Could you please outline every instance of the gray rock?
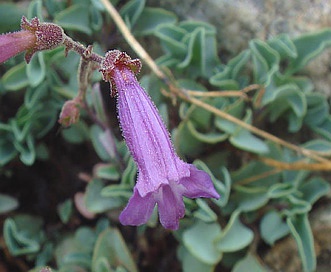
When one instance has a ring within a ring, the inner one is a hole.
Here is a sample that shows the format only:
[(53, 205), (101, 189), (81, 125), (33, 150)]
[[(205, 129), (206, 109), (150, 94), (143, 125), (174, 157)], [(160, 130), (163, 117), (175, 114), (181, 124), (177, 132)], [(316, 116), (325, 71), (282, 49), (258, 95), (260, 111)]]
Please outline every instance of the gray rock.
[[(274, 0), (204, 0), (206, 1), (192, 0), (181, 1), (173, 0), (166, 0), (160, 1), (152, 0), (148, 0), (147, 4), (151, 6), (158, 6), (174, 12), (182, 19), (190, 19), (201, 20), (213, 24), (217, 29), (219, 46), (222, 52), (228, 52), (230, 56), (234, 56), (247, 47), (249, 41), (255, 38), (266, 40), (281, 33), (287, 33), (292, 37), (296, 37), (303, 33), (311, 32), (331, 26), (331, 0), (304, 0), (296, 1)], [(311, 77), (317, 89), (331, 96), (331, 73), (330, 69), (331, 65), (331, 50), (326, 50), (322, 55), (312, 62), (306, 67), (305, 72)]]

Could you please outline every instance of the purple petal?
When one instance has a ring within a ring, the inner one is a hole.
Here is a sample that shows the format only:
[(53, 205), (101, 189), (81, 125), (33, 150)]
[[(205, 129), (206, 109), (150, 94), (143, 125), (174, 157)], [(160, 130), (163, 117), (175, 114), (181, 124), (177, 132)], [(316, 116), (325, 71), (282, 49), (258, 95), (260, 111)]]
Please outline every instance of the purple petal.
[(182, 198), (181, 193), (176, 191), (177, 188), (175, 186), (178, 184), (173, 184), (175, 185), (171, 187), (167, 185), (161, 187), (161, 192), (157, 196), (157, 201), (159, 212), (160, 221), (163, 226), (168, 229), (177, 230), (179, 226), (179, 219), (185, 215), (185, 207)]
[(205, 197), (208, 198), (216, 198), (216, 199), (220, 198), (220, 196), (216, 191), (209, 175), (205, 172), (196, 168), (194, 165), (190, 165), (190, 176), (188, 177), (182, 178), (179, 182), (179, 184), (183, 185), (186, 189), (183, 194), (185, 196), (191, 198)]
[(5, 62), (5, 61), (21, 52), (22, 52), (32, 47), (35, 43), (36, 39), (33, 33), (32, 32), (23, 30), (24, 31), (19, 31), (17, 32), (0, 35), (0, 63)]
[(167, 185), (169, 180), (178, 180), (182, 177), (189, 174), (188, 168), (179, 170), (178, 158), (174, 151), (169, 134), (155, 106), (146, 92), (143, 90), (132, 71), (123, 67), (121, 71), (114, 69), (113, 76), (118, 94), (118, 112), (123, 135), (135, 161), (137, 164), (139, 172), (142, 176), (137, 182), (137, 188), (142, 196), (155, 191), (162, 185)]
[(127, 205), (123, 211), (121, 213), (119, 217), (121, 224), (126, 225), (130, 225), (135, 226), (139, 225), (144, 224), (148, 221), (153, 211), (154, 207), (156, 203), (152, 194), (149, 194), (144, 197), (141, 197), (137, 189), (135, 188), (134, 187), (134, 192)]
[(107, 53), (101, 65), (101, 70), (104, 80), (111, 82), (112, 87), (118, 94), (118, 114), (124, 138), (138, 168), (138, 178), (134, 193), (127, 206), (120, 216), (121, 224), (139, 225), (147, 222), (157, 202), (161, 224), (166, 228), (176, 230), (179, 226), (179, 219), (185, 215), (185, 209), (182, 195), (193, 198), (200, 197), (220, 197), (216, 191), (209, 175), (193, 166), (182, 161), (176, 154), (168, 132), (155, 106), (148, 95), (139, 84), (134, 73), (140, 70), (140, 62), (132, 59), (126, 54), (117, 50), (113, 50)]

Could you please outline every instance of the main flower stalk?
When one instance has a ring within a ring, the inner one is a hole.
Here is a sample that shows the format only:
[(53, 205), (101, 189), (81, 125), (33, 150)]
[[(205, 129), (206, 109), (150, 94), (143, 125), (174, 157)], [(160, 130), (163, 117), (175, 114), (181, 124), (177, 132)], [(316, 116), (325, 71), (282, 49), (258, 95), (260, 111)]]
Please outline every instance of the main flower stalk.
[(123, 225), (140, 225), (146, 223), (157, 204), (161, 223), (165, 228), (176, 230), (179, 226), (179, 219), (185, 215), (185, 209), (183, 201), (183, 196), (191, 198), (206, 197), (219, 198), (209, 175), (203, 171), (199, 170), (193, 165), (184, 162), (176, 154), (168, 132), (155, 106), (146, 92), (140, 85), (135, 76), (140, 70), (141, 64), (139, 60), (132, 60), (126, 53), (114, 50), (107, 53), (101, 65), (101, 71), (105, 80), (111, 83), (113, 94), (118, 93), (118, 115), (124, 138), (138, 168), (138, 176), (133, 195), (119, 217)]

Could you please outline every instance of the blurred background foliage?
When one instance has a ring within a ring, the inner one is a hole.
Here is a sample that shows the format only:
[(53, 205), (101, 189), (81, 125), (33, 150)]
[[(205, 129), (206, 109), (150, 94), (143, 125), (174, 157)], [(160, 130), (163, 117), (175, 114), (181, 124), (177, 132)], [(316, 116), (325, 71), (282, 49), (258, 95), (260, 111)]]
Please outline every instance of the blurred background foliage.
[[(77, 72), (80, 57), (71, 52), (65, 58), (63, 48), (36, 54), (28, 66), (20, 54), (0, 66), (0, 220), (2, 231), (0, 242), (0, 271), (38, 271), (46, 265), (59, 272), (86, 271), (103, 272), (118, 271), (185, 271), (190, 272), (213, 271), (315, 271), (318, 264), (322, 267), (326, 251), (330, 255), (331, 242), (330, 197), (330, 174), (312, 169), (278, 169), (265, 163), (263, 157), (289, 164), (296, 162), (311, 162), (308, 158), (251, 132), (244, 128), (195, 105), (178, 100), (175, 104), (161, 93), (169, 89), (145, 67), (138, 78), (151, 96), (171, 132), (176, 149), (183, 159), (193, 163), (211, 175), (216, 188), (222, 197), (218, 200), (185, 199), (186, 213), (178, 231), (170, 232), (159, 226), (156, 212), (145, 227), (124, 227), (119, 224), (117, 217), (131, 195), (136, 176), (136, 167), (123, 142), (116, 118), (116, 100), (110, 97), (109, 86), (101, 81), (101, 75), (96, 72), (92, 77), (86, 103), (79, 122), (66, 130), (56, 123), (64, 101), (74, 98), (78, 91)], [(219, 29), (210, 23), (179, 18), (175, 13), (160, 7), (150, 7), (142, 0), (112, 1), (129, 28), (160, 66), (175, 79), (178, 86), (192, 92), (206, 93), (219, 89), (220, 95), (213, 97), (203, 96), (199, 99), (249, 124), (256, 126), (300, 147), (327, 156), (331, 156), (331, 119), (328, 98), (316, 89), (309, 75), (304, 69), (308, 63), (331, 45), (331, 29), (328, 28), (294, 37), (285, 33), (265, 39), (251, 39), (244, 50), (237, 52), (225, 52), (222, 44), (228, 37), (219, 37)], [(21, 15), (58, 23), (70, 37), (86, 45), (93, 44), (95, 51), (101, 54), (116, 48), (135, 55), (123, 38), (99, 0), (35, 0), (0, 3), (0, 32), (18, 31)], [(253, 84), (262, 85), (246, 93), (242, 90)], [(221, 95), (224, 90), (234, 91), (233, 96)]]

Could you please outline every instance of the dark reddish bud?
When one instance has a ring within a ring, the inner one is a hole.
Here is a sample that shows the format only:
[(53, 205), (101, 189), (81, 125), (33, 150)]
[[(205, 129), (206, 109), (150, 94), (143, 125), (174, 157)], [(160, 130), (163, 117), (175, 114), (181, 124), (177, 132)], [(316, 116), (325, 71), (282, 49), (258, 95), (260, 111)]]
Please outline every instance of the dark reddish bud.
[(80, 111), (81, 101), (78, 97), (74, 98), (74, 99), (66, 101), (62, 108), (59, 119), (59, 122), (62, 126), (67, 127), (73, 124), (77, 123), (78, 119), (79, 121)]
[[(127, 68), (133, 72), (135, 74), (139, 73), (141, 68), (141, 61), (138, 59), (131, 59), (131, 57), (124, 52), (122, 52), (118, 50), (113, 50), (106, 53), (105, 57), (102, 62), (101, 65), (100, 71), (102, 72), (104, 80), (110, 82), (112, 86), (111, 93), (112, 91), (112, 95), (115, 95), (117, 91), (116, 89), (116, 85), (113, 80), (114, 76), (114, 74), (113, 76), (114, 70), (120, 71), (124, 70), (121, 68)], [(125, 78), (125, 74), (123, 74), (124, 79)]]

